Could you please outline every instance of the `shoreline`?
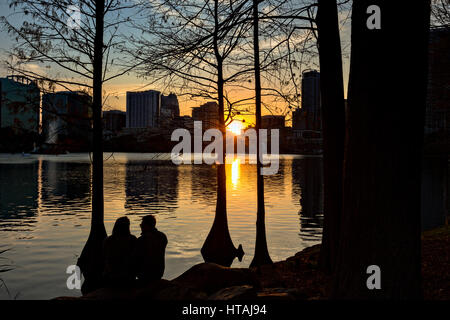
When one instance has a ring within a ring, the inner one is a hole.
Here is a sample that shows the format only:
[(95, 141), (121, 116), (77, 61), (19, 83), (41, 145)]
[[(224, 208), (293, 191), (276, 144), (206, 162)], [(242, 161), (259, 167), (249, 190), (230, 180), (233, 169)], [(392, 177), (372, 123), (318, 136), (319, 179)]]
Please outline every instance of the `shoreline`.
[[(185, 300), (202, 301), (257, 300), (265, 301), (326, 300), (332, 277), (319, 270), (318, 263), (320, 244), (303, 249), (293, 256), (266, 266), (251, 268), (228, 268), (209, 263), (196, 264), (174, 280), (162, 280), (150, 286), (137, 289), (103, 288), (81, 297), (59, 297), (55, 300), (141, 300), (146, 299), (166, 301), (181, 301)], [(450, 300), (450, 226), (446, 225), (422, 233), (422, 272), (423, 300)]]

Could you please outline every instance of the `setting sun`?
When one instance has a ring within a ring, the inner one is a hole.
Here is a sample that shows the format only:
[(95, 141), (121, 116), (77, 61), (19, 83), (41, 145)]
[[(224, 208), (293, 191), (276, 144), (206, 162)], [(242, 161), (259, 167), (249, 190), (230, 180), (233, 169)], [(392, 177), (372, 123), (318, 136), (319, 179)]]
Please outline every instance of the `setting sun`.
[(228, 125), (227, 130), (231, 131), (232, 133), (236, 135), (240, 135), (244, 127), (243, 123), (240, 121), (234, 120), (233, 122)]

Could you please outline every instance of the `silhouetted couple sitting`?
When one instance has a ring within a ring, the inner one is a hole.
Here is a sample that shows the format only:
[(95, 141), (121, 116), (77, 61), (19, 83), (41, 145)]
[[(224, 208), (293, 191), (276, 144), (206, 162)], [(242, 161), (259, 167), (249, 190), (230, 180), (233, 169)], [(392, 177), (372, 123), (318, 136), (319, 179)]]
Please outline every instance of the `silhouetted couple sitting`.
[(106, 286), (132, 286), (136, 284), (137, 277), (137, 285), (142, 286), (161, 279), (164, 273), (165, 265), (165, 249), (167, 245), (167, 237), (161, 232), (156, 229), (156, 218), (150, 214), (142, 218), (140, 226), (142, 232), (140, 237), (136, 238), (130, 231), (130, 220), (126, 217), (118, 218), (113, 228), (112, 235), (106, 238), (103, 245), (105, 263), (104, 274), (104, 278)]

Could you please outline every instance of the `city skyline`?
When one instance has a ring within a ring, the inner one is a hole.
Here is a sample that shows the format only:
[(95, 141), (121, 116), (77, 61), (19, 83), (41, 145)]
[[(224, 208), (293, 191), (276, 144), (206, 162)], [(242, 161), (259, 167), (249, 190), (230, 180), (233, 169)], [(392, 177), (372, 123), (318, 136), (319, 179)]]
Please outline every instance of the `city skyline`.
[[(165, 83), (157, 85), (149, 83), (149, 81), (130, 73), (122, 76), (104, 84), (104, 89), (106, 98), (103, 108), (105, 111), (110, 110), (115, 110), (126, 111), (126, 92), (131, 91), (157, 90), (166, 95), (173, 92), (177, 94), (180, 104), (180, 115), (191, 115), (191, 109), (209, 101), (207, 99), (191, 98), (189, 92), (184, 92), (180, 95), (180, 89), (171, 87)], [(350, 27), (348, 22), (343, 25), (341, 38), (344, 52), (343, 57), (344, 85), (347, 89), (349, 65), (349, 55), (345, 51), (350, 41)], [(10, 49), (14, 41), (9, 34), (2, 29), (0, 32), (0, 40), (2, 44), (0, 51), (0, 60), (6, 59), (6, 51)], [(3, 2), (0, 5), (1, 16), (11, 17), (14, 23), (20, 24), (25, 21), (24, 17), (13, 15), (14, 11), (10, 9), (7, 3)], [(245, 91), (240, 92), (235, 90), (230, 90), (234, 100), (238, 100), (248, 97), (249, 92)], [(0, 65), (0, 77), (5, 77), (10, 74), (2, 62)], [(45, 73), (46, 69), (42, 66), (35, 64), (30, 64), (29, 68)], [(342, 22), (348, 20), (348, 11), (338, 13)], [(286, 111), (284, 103), (275, 105)], [(264, 107), (263, 114), (271, 114)], [(80, 88), (73, 88), (77, 92)], [(249, 116), (245, 121), (250, 121)], [(318, 60), (314, 62), (318, 66)], [(306, 70), (311, 67), (305, 67)], [(243, 117), (237, 117), (242, 120)]]

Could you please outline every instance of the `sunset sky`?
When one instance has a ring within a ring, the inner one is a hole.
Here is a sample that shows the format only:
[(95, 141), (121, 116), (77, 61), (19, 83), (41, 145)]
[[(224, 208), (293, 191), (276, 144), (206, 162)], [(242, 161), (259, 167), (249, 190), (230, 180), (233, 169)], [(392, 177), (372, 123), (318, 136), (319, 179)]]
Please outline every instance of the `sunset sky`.
[[(168, 94), (172, 91), (170, 86), (160, 87), (153, 85), (148, 85), (148, 81), (141, 78), (132, 73), (129, 75), (125, 75), (108, 82), (104, 86), (104, 91), (108, 98), (104, 107), (105, 111), (115, 109), (122, 110), (126, 110), (126, 91), (137, 91), (154, 89), (160, 91), (164, 94)], [(341, 31), (341, 36), (343, 51), (344, 85), (347, 89), (349, 58), (350, 26), (350, 20), (349, 18)], [(3, 30), (0, 30), (0, 58), (1, 62), (0, 69), (0, 77), (4, 77), (10, 74), (5, 67), (3, 62), (7, 55), (6, 53), (15, 40)], [(191, 115), (191, 108), (199, 105), (204, 101), (192, 99), (190, 96), (179, 96), (180, 108), (181, 115)], [(7, 0), (0, 3), (0, 14), (7, 17), (13, 12), (9, 9)], [(248, 94), (243, 92), (234, 91), (229, 93), (235, 101)], [(9, 18), (13, 23), (22, 24), (22, 17), (15, 15)], [(29, 65), (29, 67), (38, 71), (45, 71), (40, 65)], [(246, 123), (253, 123), (252, 116), (246, 116)], [(348, 16), (348, 12), (341, 12), (341, 19), (343, 20)], [(278, 110), (287, 110), (285, 104), (280, 104)], [(264, 107), (263, 109), (263, 114), (270, 114)], [(290, 120), (289, 114), (286, 119)]]

